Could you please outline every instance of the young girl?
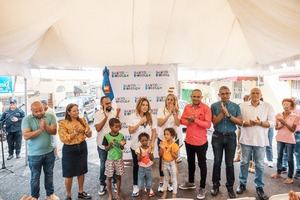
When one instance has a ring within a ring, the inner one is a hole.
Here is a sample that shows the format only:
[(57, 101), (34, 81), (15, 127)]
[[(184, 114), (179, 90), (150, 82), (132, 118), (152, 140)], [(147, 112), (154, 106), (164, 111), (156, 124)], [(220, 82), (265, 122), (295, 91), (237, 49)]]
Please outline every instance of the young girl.
[(172, 198), (176, 198), (177, 190), (177, 173), (176, 160), (178, 155), (179, 145), (175, 143), (174, 138), (176, 135), (175, 129), (171, 128), (166, 128), (164, 131), (164, 139), (160, 144), (160, 155), (162, 158), (162, 164), (164, 176), (163, 191), (162, 199), (165, 199), (167, 196), (167, 189), (169, 181), (169, 174), (171, 174), (172, 179), (173, 193)]
[(149, 145), (149, 141), (150, 137), (147, 133), (143, 132), (138, 137), (139, 141), (141, 145), (136, 151), (137, 156), (138, 160), (139, 169), (138, 170), (138, 179), (139, 193), (140, 199), (144, 199), (143, 194), (144, 188), (146, 188), (147, 192), (145, 200), (146, 198), (147, 200), (150, 193), (150, 190), (152, 186), (152, 174), (153, 154), (152, 149)]

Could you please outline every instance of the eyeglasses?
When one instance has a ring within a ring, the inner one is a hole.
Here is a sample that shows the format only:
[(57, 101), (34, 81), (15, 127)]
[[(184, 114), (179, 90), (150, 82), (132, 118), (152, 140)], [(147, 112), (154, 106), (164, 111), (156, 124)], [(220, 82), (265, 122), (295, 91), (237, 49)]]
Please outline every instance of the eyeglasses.
[(201, 98), (201, 96), (192, 96), (192, 98)]

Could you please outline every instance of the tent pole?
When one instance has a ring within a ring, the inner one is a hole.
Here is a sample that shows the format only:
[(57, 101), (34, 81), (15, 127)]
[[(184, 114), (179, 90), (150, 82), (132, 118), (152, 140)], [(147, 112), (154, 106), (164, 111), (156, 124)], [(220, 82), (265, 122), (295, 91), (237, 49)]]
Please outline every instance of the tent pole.
[[(28, 100), (27, 85), (27, 78), (24, 77), (24, 87), (25, 93), (24, 91), (25, 95), (24, 94), (25, 98), (25, 103), (24, 101), (25, 105), (25, 116), (27, 116), (28, 112)], [(27, 158), (28, 158), (27, 142), (25, 139), (25, 166), (29, 165), (28, 164)]]

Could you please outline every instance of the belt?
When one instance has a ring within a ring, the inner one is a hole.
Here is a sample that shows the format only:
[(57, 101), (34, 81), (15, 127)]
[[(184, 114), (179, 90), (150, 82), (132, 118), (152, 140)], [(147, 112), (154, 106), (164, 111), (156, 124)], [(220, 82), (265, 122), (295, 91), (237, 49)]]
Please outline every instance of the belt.
[(224, 132), (216, 131), (215, 129), (215, 133), (220, 134), (225, 136), (229, 136), (233, 134), (235, 134), (235, 132)]

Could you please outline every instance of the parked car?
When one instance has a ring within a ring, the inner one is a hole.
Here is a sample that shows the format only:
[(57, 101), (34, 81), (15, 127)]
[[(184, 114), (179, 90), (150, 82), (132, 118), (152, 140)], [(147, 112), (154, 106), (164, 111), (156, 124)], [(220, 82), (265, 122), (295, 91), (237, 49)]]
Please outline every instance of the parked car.
[(78, 105), (79, 110), (81, 117), (84, 117), (87, 121), (88, 122), (92, 122), (94, 119), (94, 114), (96, 109), (96, 105), (95, 102), (92, 97), (88, 96), (80, 96), (76, 97), (68, 97), (64, 99), (55, 107), (55, 111), (56, 115), (58, 121), (65, 119), (65, 114), (67, 105), (71, 103), (74, 103)]

